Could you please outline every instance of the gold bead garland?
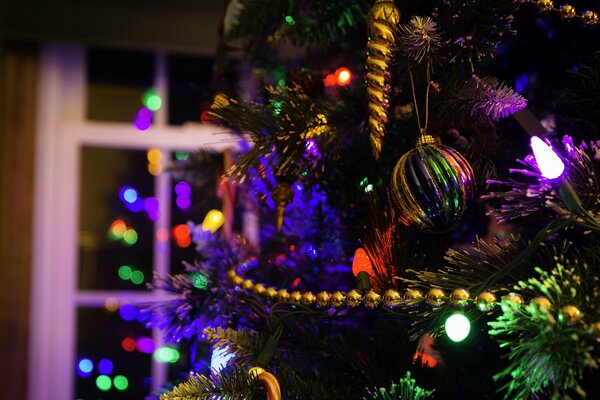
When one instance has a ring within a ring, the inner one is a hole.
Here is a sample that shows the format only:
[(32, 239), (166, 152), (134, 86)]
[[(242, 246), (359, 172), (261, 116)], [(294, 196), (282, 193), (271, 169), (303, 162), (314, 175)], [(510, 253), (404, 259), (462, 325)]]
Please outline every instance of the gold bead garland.
[(552, 0), (524, 0), (521, 2), (536, 4), (542, 12), (556, 12), (565, 20), (570, 20), (577, 19), (582, 21), (585, 26), (596, 26), (599, 24), (600, 20), (599, 16), (597, 12), (588, 10), (578, 15), (577, 12), (573, 6), (568, 4), (564, 4), (557, 8)]
[[(299, 291), (294, 291), (290, 294), (286, 289), (278, 289), (259, 283), (255, 283), (250, 279), (245, 279), (238, 275), (233, 269), (227, 273), (228, 280), (237, 287), (247, 292), (261, 296), (271, 301), (284, 302), (300, 305), (317, 307), (323, 310), (329, 309), (356, 308), (363, 305), (368, 309), (372, 310), (382, 307), (390, 310), (402, 306), (409, 308), (416, 306), (424, 302), (434, 308), (439, 307), (449, 302), (456, 307), (465, 307), (474, 303), (481, 312), (490, 312), (500, 305), (504, 311), (512, 308), (516, 310), (521, 307), (526, 307), (535, 318), (555, 318), (551, 313), (554, 309), (553, 304), (544, 296), (534, 297), (527, 306), (521, 294), (510, 293), (501, 297), (499, 302), (493, 293), (486, 291), (479, 293), (475, 298), (471, 298), (469, 292), (463, 288), (454, 289), (448, 297), (440, 288), (431, 288), (425, 296), (419, 289), (407, 288), (403, 295), (399, 291), (391, 289), (382, 294), (372, 290), (364, 291), (353, 289), (346, 293), (340, 291), (332, 292), (322, 291), (315, 295), (309, 291), (303, 293)], [(575, 305), (565, 305), (558, 310), (558, 322), (572, 325), (582, 322), (583, 314)], [(600, 337), (600, 322), (589, 324), (584, 324), (594, 335)]]

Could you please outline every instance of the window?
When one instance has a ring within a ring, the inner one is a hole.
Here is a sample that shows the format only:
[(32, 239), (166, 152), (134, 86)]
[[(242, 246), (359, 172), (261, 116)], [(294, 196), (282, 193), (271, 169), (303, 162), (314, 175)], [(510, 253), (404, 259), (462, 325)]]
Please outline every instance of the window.
[[(174, 228), (191, 220), (199, 222), (209, 208), (220, 208), (222, 202), (216, 195), (217, 176), (213, 193), (199, 193), (188, 183), (173, 180), (169, 174), (159, 173), (170, 161), (182, 158), (197, 148), (210, 148), (221, 152), (234, 141), (219, 128), (198, 122), (207, 100), (210, 59), (198, 56), (188, 57), (190, 70), (185, 71), (186, 56), (102, 49), (84, 49), (78, 46), (45, 45), (41, 57), (36, 153), (35, 222), (30, 357), (29, 398), (56, 400), (79, 398), (142, 398), (165, 384), (169, 376), (169, 362), (177, 362), (174, 350), (163, 351), (162, 356), (152, 354), (165, 346), (160, 332), (145, 328), (145, 316), (136, 311), (132, 304), (160, 299), (165, 294), (145, 288), (154, 272), (164, 275), (178, 269), (181, 261), (193, 259), (194, 252), (189, 242), (173, 240)], [(160, 108), (152, 107), (147, 117), (150, 127), (133, 124), (149, 91), (163, 101)], [(195, 68), (204, 68), (206, 76), (193, 76)], [(222, 164), (222, 157), (215, 157), (215, 164)], [(199, 198), (203, 199), (200, 206), (194, 206)], [(168, 73), (170, 66), (178, 72)]]

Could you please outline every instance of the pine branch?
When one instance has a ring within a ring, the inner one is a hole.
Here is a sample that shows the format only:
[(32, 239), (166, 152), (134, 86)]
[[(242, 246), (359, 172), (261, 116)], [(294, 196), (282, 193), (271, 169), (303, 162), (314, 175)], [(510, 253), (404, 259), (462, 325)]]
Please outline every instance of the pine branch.
[(443, 90), (442, 97), (439, 101), (441, 107), (445, 113), (450, 114), (454, 112), (460, 112), (472, 116), (483, 116), (495, 121), (508, 116), (526, 107), (526, 100), (519, 94), (514, 92), (510, 87), (500, 83), (493, 77), (485, 77), (481, 78), (473, 74), (470, 79), (464, 85), (457, 87), (448, 87)]
[[(584, 398), (586, 393), (580, 385), (584, 370), (588, 368), (597, 369), (600, 365), (600, 359), (596, 350), (597, 345), (596, 336), (587, 324), (581, 322), (579, 318), (597, 322), (600, 304), (595, 293), (598, 276), (589, 269), (587, 265), (556, 258), (554, 268), (549, 273), (537, 267), (538, 278), (531, 278), (516, 285), (514, 289), (531, 297), (542, 293), (553, 304), (550, 309), (536, 306), (535, 302), (524, 308), (507, 303), (501, 316), (495, 321), (488, 323), (491, 327), (490, 335), (497, 336), (502, 346), (509, 349), (507, 356), (510, 362), (508, 367), (494, 376), (494, 380), (509, 380), (502, 388), (506, 399), (522, 400), (545, 394), (558, 399), (570, 398), (569, 392), (574, 391)], [(561, 313), (564, 306), (574, 306), (581, 310), (583, 316), (573, 320)]]
[(369, 389), (369, 397), (365, 397), (365, 400), (424, 400), (431, 399), (435, 391), (433, 390), (426, 390), (416, 385), (416, 380), (411, 378), (410, 371), (407, 371), (406, 375), (400, 379), (398, 384), (392, 383), (390, 389), (384, 388)]
[(398, 42), (401, 49), (412, 61), (419, 63), (426, 59), (430, 59), (439, 48), (441, 44), (441, 36), (438, 30), (437, 25), (431, 18), (427, 17), (414, 16), (409, 23), (401, 26)]
[(261, 350), (262, 336), (256, 332), (240, 329), (236, 330), (231, 328), (224, 329), (220, 327), (214, 328), (204, 328), (204, 332), (207, 336), (207, 340), (213, 343), (214, 347), (222, 348), (226, 350), (226, 354), (232, 354), (234, 362), (241, 364), (248, 364), (257, 357)]
[(160, 396), (160, 400), (206, 400), (229, 399), (233, 400), (237, 399), (242, 400), (251, 398), (260, 392), (260, 385), (258, 379), (254, 376), (249, 375), (243, 368), (234, 369), (224, 368), (220, 374), (207, 376), (199, 374), (194, 375), (187, 381), (176, 386), (172, 391), (165, 393)]

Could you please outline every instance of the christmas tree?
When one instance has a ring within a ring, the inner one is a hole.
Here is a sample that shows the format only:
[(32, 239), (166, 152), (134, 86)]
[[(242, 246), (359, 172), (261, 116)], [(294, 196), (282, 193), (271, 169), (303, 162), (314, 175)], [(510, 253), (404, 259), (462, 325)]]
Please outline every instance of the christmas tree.
[[(597, 296), (600, 261), (600, 170), (598, 132), (600, 74), (598, 15), (583, 4), (555, 6), (551, 1), (472, 0), (450, 1), (232, 0), (227, 7), (215, 73), (215, 98), (208, 118), (240, 135), (241, 146), (223, 175), (223, 184), (236, 199), (235, 212), (214, 212), (189, 224), (198, 253), (195, 260), (186, 260), (186, 273), (155, 278), (153, 286), (173, 294), (167, 301), (150, 305), (154, 324), (164, 329), (166, 339), (190, 350), (189, 368), (160, 395), (160, 399), (463, 399), (596, 398), (600, 335), (600, 303)], [(202, 152), (170, 169), (203, 187), (202, 173), (211, 155)], [(239, 83), (227, 79), (233, 53), (240, 53), (254, 76)], [(242, 213), (258, 215), (261, 229), (254, 238), (235, 233)], [(210, 369), (201, 354), (208, 347), (226, 360)]]

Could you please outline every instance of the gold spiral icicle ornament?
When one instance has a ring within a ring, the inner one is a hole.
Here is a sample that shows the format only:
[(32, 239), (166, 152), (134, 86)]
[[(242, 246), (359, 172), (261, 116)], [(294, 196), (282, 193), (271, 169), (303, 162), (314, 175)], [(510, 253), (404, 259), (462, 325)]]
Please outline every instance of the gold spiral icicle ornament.
[(373, 155), (378, 159), (381, 152), (383, 138), (385, 134), (385, 126), (388, 120), (387, 111), (389, 104), (389, 93), (391, 89), (389, 82), (391, 77), (390, 67), (393, 57), (393, 51), (398, 33), (398, 25), (400, 21), (400, 13), (392, 0), (377, 0), (368, 15), (369, 40), (367, 45), (368, 53), (366, 62), (367, 74), (367, 92), (369, 104), (369, 119), (370, 139)]

